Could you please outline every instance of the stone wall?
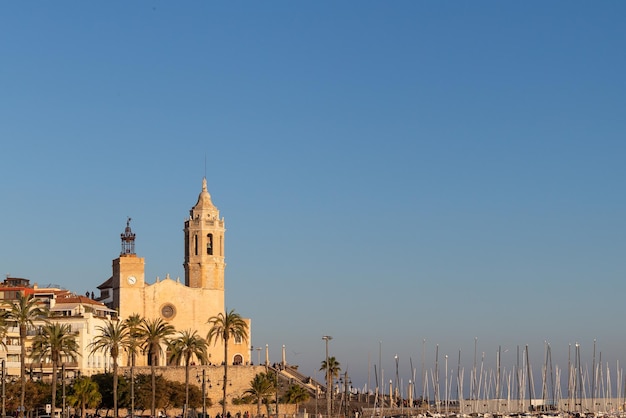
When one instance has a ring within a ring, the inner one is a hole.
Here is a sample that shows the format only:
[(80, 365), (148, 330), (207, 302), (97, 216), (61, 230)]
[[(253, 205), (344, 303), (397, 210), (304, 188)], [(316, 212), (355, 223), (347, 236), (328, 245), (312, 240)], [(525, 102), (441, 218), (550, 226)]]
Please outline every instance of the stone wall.
[[(228, 367), (227, 398), (228, 411), (234, 416), (238, 411), (243, 415), (247, 410), (252, 418), (257, 414), (257, 403), (248, 405), (233, 405), (231, 399), (241, 397), (250, 386), (250, 382), (256, 374), (267, 371), (264, 366), (254, 366), (234, 365)], [(221, 400), (223, 395), (222, 385), (224, 373), (223, 366), (190, 366), (189, 377), (189, 384), (201, 389), (202, 369), (206, 370), (206, 397), (212, 401), (213, 407), (207, 407), (207, 414), (213, 417), (218, 413), (222, 412)], [(173, 381), (184, 383), (185, 379), (185, 366), (168, 366), (166, 367), (156, 367), (156, 374)], [(295, 414), (295, 405), (287, 405), (279, 404), (279, 413), (281, 417), (285, 414)], [(135, 367), (135, 375), (142, 374), (150, 375), (150, 367), (149, 366)], [(119, 367), (119, 374), (129, 375), (129, 367)], [(260, 413), (268, 414), (264, 405)], [(178, 410), (171, 413), (176, 414), (182, 412)]]

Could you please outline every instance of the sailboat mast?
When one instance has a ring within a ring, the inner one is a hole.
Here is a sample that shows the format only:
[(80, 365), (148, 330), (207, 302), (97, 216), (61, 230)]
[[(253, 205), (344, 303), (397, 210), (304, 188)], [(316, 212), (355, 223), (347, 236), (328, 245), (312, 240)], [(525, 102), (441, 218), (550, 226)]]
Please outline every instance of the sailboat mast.
[(525, 349), (526, 353), (526, 362), (528, 378), (529, 401), (529, 407), (532, 411), (532, 391), (531, 380), (532, 382), (531, 373), (531, 369), (529, 359), (528, 345), (527, 344)]

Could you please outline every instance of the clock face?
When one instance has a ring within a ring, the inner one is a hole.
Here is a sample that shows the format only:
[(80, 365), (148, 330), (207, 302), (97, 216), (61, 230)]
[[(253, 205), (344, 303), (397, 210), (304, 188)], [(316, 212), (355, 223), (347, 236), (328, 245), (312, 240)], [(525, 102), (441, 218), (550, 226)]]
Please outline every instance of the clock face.
[(131, 285), (134, 285), (136, 282), (136, 277), (134, 276), (130, 276), (127, 278), (127, 282)]

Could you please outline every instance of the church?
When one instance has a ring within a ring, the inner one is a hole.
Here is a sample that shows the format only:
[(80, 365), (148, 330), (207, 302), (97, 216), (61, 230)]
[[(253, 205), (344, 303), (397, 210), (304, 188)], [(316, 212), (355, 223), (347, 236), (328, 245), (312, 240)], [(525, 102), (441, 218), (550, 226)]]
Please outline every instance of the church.
[[(224, 275), (226, 266), (224, 248), (225, 224), (208, 191), (206, 177), (202, 183), (202, 188), (195, 205), (191, 208), (189, 218), (184, 221), (184, 262), (185, 278), (182, 284), (179, 279), (174, 280), (168, 276), (163, 279), (156, 278), (153, 283), (147, 283), (145, 276), (145, 260), (135, 254), (135, 235), (131, 230), (129, 217), (125, 230), (121, 235), (121, 254), (112, 263), (112, 276), (98, 287), (100, 294), (98, 300), (117, 312), (121, 321), (136, 313), (146, 319), (160, 318), (175, 327), (176, 331), (196, 330), (201, 337), (206, 338), (210, 327), (208, 319), (220, 313), (225, 313), (225, 288)], [(251, 338), (250, 319), (244, 319), (248, 325), (248, 342), (240, 339), (229, 341), (229, 359), (224, 359), (224, 346), (221, 340), (211, 342), (208, 351), (210, 364), (221, 364), (226, 361), (230, 364), (251, 364), (249, 342)], [(166, 365), (167, 358), (160, 358), (160, 365)], [(139, 365), (147, 359), (137, 359)]]

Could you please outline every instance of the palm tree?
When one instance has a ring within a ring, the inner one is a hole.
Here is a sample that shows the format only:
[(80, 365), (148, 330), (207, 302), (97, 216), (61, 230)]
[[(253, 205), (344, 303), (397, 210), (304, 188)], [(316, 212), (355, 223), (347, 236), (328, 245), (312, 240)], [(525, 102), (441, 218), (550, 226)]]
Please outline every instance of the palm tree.
[(226, 416), (226, 400), (228, 364), (229, 363), (228, 354), (228, 343), (231, 338), (243, 340), (247, 342), (248, 332), (248, 325), (240, 315), (233, 310), (225, 314), (220, 312), (218, 315), (210, 317), (208, 322), (211, 326), (207, 336), (207, 342), (216, 344), (218, 339), (222, 340), (224, 344), (224, 361), (223, 363), (224, 369), (222, 412), (222, 416)]
[[(334, 356), (332, 357), (328, 357), (328, 364), (326, 360), (324, 360), (321, 363), (320, 371), (326, 371), (326, 375), (329, 379), (327, 391), (327, 396), (331, 396), (330, 397), (329, 405), (332, 405), (333, 389), (332, 378), (338, 378), (341, 370), (340, 363), (336, 360)], [(331, 408), (331, 406), (328, 407)]]
[(338, 378), (341, 371), (340, 364), (335, 358), (336, 357), (329, 357), (328, 360), (328, 366), (326, 360), (321, 361), (321, 366), (320, 371), (329, 369), (329, 373), (331, 377)]
[(139, 314), (135, 313), (126, 318), (124, 323), (129, 332), (129, 343), (126, 349), (129, 355), (130, 370), (131, 412), (131, 418), (134, 418), (135, 408), (134, 399), (135, 401), (134, 374), (134, 368), (136, 364), (136, 358), (137, 352), (141, 344), (141, 334), (140, 330), (143, 319)]
[(163, 351), (161, 345), (167, 338), (175, 332), (175, 328), (171, 325), (165, 322), (161, 318), (150, 319), (144, 319), (141, 324), (140, 331), (140, 337), (142, 341), (142, 351), (148, 355), (151, 371), (152, 398), (151, 407), (151, 413), (154, 418), (156, 415), (156, 388), (155, 367), (159, 360), (159, 356)]
[(51, 416), (55, 417), (57, 374), (58, 366), (63, 360), (64, 356), (74, 362), (77, 360), (78, 352), (78, 345), (76, 341), (77, 332), (72, 332), (70, 324), (46, 323), (39, 331), (33, 340), (32, 355), (37, 361), (42, 362), (49, 357), (52, 363), (52, 389)]
[(81, 417), (85, 418), (86, 412), (86, 408), (94, 408), (98, 406), (102, 400), (102, 396), (99, 390), (98, 384), (96, 382), (92, 381), (90, 377), (83, 377), (75, 380), (73, 387), (73, 393), (68, 396), (67, 399), (69, 405), (75, 407), (80, 406), (81, 412)]
[(285, 394), (284, 399), (286, 403), (296, 404), (296, 413), (298, 413), (298, 404), (308, 401), (310, 396), (306, 389), (299, 385), (294, 384), (290, 386)]
[(0, 310), (0, 346), (6, 351), (7, 348), (5, 340), (6, 337), (8, 332), (8, 327), (6, 319), (6, 311)]
[(170, 357), (170, 361), (179, 364), (181, 360), (184, 361), (185, 371), (185, 418), (188, 414), (189, 400), (189, 366), (193, 357), (196, 357), (201, 364), (206, 364), (208, 359), (207, 348), (207, 344), (206, 340), (199, 336), (196, 331), (186, 330), (181, 332), (178, 337), (170, 341), (168, 345), (171, 352)]
[(23, 417), (24, 413), (23, 408), (25, 400), (26, 382), (26, 372), (25, 368), (26, 354), (26, 339), (28, 329), (34, 326), (34, 321), (43, 318), (47, 316), (47, 309), (41, 307), (38, 300), (29, 295), (21, 294), (16, 300), (3, 302), (7, 310), (5, 318), (8, 323), (12, 323), (19, 328), (19, 334), (21, 350), (20, 357), (20, 373), (21, 393), (19, 418)]
[(268, 399), (276, 390), (276, 382), (273, 376), (266, 373), (258, 373), (250, 382), (250, 386), (244, 393), (252, 396), (257, 402), (257, 417), (261, 417), (261, 406), (264, 400), (266, 403)]
[(128, 330), (129, 334), (129, 343), (126, 348), (129, 354), (129, 358), (130, 366), (134, 367), (135, 365), (136, 356), (137, 352), (141, 345), (141, 326), (143, 319), (139, 314), (135, 313), (126, 318), (124, 324)]
[(96, 329), (99, 333), (89, 345), (92, 354), (98, 351), (109, 352), (113, 361), (113, 400), (114, 418), (118, 418), (118, 397), (117, 393), (118, 385), (118, 358), (121, 350), (126, 350), (130, 343), (129, 333), (125, 324), (119, 321), (115, 321), (109, 320), (105, 326), (97, 326)]

